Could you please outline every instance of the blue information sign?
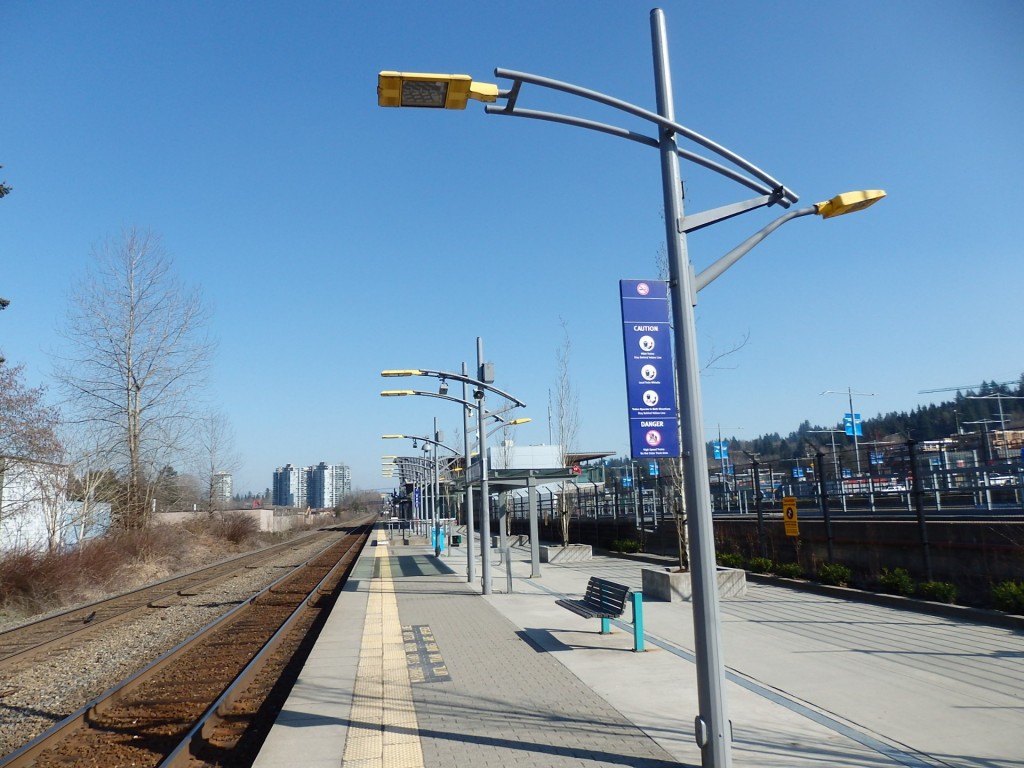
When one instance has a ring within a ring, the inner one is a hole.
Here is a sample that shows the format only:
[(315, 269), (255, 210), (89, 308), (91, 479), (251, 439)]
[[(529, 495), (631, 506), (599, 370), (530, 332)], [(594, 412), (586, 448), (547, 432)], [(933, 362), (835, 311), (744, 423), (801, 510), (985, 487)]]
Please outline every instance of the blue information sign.
[(629, 412), (631, 455), (636, 458), (679, 457), (678, 418), (675, 401), (674, 370), (667, 281), (659, 280), (620, 280), (620, 287), (628, 406)]
[(846, 435), (851, 436), (855, 434), (858, 436), (863, 436), (861, 417), (861, 413), (845, 413), (843, 418), (844, 430)]

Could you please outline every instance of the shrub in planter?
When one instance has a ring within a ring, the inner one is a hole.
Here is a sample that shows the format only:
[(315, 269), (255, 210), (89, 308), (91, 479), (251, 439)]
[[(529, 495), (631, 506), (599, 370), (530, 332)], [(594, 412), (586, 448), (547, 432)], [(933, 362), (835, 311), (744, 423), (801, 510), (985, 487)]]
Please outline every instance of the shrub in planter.
[(744, 564), (744, 559), (742, 555), (734, 553), (719, 553), (716, 558), (718, 565), (729, 568), (743, 568)]
[(639, 542), (631, 539), (617, 539), (612, 542), (610, 546), (611, 550), (614, 551), (624, 553), (638, 553), (640, 549)]
[(1024, 614), (1024, 582), (1004, 581), (997, 585), (993, 589), (993, 596), (995, 604), (998, 609), (1009, 613)]
[(919, 596), (923, 599), (942, 603), (947, 603), (951, 604), (955, 602), (957, 594), (957, 587), (951, 583), (938, 581), (928, 581), (920, 584), (917, 591)]
[(819, 582), (826, 585), (840, 586), (844, 586), (848, 585), (852, 577), (852, 572), (850, 568), (844, 565), (835, 563), (824, 563), (818, 568), (816, 577)]
[(774, 572), (777, 575), (784, 578), (801, 578), (803, 575), (803, 571), (801, 567), (798, 563), (782, 563), (775, 565)]
[(773, 561), (769, 558), (759, 557), (754, 557), (749, 560), (748, 567), (752, 572), (765, 574), (773, 572), (775, 565)]
[(915, 584), (907, 571), (902, 568), (896, 568), (891, 570), (887, 568), (883, 568), (879, 580), (883, 592), (904, 596), (910, 596), (914, 594), (915, 590)]

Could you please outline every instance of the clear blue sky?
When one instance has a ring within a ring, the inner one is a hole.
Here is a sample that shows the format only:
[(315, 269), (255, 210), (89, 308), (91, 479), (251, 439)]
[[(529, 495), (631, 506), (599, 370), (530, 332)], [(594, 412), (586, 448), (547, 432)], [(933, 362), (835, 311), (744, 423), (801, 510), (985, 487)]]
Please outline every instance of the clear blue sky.
[[(380, 399), (384, 368), (461, 369), (481, 335), (500, 387), (527, 401), (533, 422), (517, 430), (519, 444), (548, 442), (547, 402), (564, 320), (572, 337), (571, 371), (581, 396), (580, 450), (628, 451), (618, 279), (656, 277), (664, 233), (657, 152), (639, 145), (564, 126), (484, 115), (478, 103), (461, 112), (378, 109), (375, 77), (380, 69), (467, 73), (491, 83), (495, 66), (547, 75), (654, 109), (648, 3), (615, 2), (35, 2), (7, 0), (0, 7), (0, 175), (15, 191), (0, 202), (0, 294), (13, 302), (0, 317), (0, 348), (11, 363), (25, 363), (31, 383), (48, 383), (66, 296), (85, 268), (92, 246), (130, 225), (159, 232), (182, 280), (203, 287), (220, 347), (211, 376), (213, 398), (233, 422), (244, 465), (236, 474), (236, 490), (263, 490), (277, 465), (345, 461), (358, 488), (382, 487), (380, 455), (412, 452), (381, 433), (429, 434), (433, 416), (452, 437), (461, 420), (457, 406), (428, 398)], [(1024, 3), (915, 1), (847, 3), (666, 3), (678, 120), (749, 159), (812, 203), (849, 189), (884, 188), (890, 197), (868, 211), (827, 222), (808, 217), (786, 225), (700, 295), (697, 316), (701, 359), (748, 341), (702, 377), (708, 438), (790, 432), (803, 420), (834, 426), (847, 408), (844, 398), (817, 394), (829, 388), (878, 393), (854, 401), (865, 417), (949, 398), (919, 390), (1017, 378), (1023, 370), (1021, 216), (1015, 201), (1024, 171)], [(754, 212), (690, 236), (690, 255), (698, 270), (778, 215), (773, 209)], [(684, 164), (688, 213), (744, 199), (748, 192)], [(520, 105), (588, 115), (646, 132), (648, 127), (573, 99), (528, 89)]]

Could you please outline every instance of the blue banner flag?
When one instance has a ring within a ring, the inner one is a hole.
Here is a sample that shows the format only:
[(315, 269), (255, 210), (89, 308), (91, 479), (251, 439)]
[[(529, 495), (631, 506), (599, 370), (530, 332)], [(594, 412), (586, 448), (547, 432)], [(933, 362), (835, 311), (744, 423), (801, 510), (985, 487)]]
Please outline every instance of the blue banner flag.
[(631, 457), (636, 458), (679, 457), (678, 415), (675, 402), (675, 383), (667, 281), (660, 280), (620, 280), (620, 291), (630, 431)]
[(855, 435), (858, 436), (863, 436), (861, 420), (861, 414), (857, 413), (845, 413), (843, 419), (844, 430), (846, 435), (851, 436)]

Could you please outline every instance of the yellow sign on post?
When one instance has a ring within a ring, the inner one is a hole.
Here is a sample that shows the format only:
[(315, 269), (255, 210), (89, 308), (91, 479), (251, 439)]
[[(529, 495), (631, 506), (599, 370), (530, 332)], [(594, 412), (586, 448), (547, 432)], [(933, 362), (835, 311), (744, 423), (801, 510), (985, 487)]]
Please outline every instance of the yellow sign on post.
[(782, 503), (785, 532), (786, 536), (797, 537), (799, 534), (797, 508), (797, 499), (793, 496), (788, 496), (783, 498)]

